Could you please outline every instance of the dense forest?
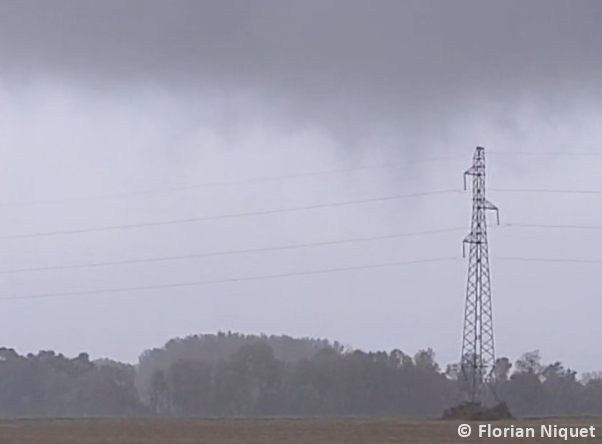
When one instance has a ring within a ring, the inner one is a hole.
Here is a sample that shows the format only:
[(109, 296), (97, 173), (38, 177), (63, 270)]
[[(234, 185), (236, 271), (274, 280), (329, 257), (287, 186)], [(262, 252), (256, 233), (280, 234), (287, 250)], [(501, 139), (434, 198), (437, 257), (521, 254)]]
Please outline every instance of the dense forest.
[[(176, 417), (252, 416), (437, 416), (458, 401), (458, 364), (440, 368), (433, 350), (421, 350), (411, 357), (399, 350), (388, 352), (365, 352), (344, 347), (340, 343), (311, 339), (296, 339), (284, 336), (248, 336), (231, 333), (200, 335), (169, 341), (164, 347), (144, 352), (136, 366), (105, 360), (91, 361), (86, 353), (72, 359), (48, 350), (23, 356), (10, 349), (0, 348), (0, 417), (93, 417), (154, 415)], [(513, 364), (508, 358), (499, 358), (495, 369), (498, 396), (508, 404), (513, 414), (520, 416), (553, 415), (602, 415), (602, 373), (581, 375), (557, 362), (544, 364), (538, 352), (527, 352)]]

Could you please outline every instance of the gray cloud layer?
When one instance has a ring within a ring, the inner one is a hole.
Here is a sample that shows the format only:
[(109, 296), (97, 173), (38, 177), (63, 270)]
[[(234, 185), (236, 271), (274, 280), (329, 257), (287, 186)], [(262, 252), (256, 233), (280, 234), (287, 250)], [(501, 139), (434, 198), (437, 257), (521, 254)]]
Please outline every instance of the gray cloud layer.
[(355, 123), (358, 119), (420, 122), (422, 118), (436, 119), (444, 112), (447, 119), (464, 111), (473, 111), (499, 102), (511, 107), (523, 100), (534, 101), (545, 110), (566, 107), (572, 98), (601, 96), (602, 3), (596, 0), (507, 0), (501, 1), (465, 0), (372, 0), (311, 0), (302, 2), (283, 0), (206, 0), (202, 1), (118, 0), (65, 0), (43, 1), (24, 0), (0, 3), (0, 61), (5, 73), (30, 74), (101, 86), (152, 85), (189, 91), (245, 91), (284, 106), (296, 120), (302, 117), (332, 125)]

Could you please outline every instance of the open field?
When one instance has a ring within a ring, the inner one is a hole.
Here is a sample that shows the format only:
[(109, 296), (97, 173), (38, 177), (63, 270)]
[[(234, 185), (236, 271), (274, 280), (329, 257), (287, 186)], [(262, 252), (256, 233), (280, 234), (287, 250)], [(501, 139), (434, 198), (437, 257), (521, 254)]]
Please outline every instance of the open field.
[(573, 442), (602, 443), (602, 418), (548, 418), (543, 420), (521, 420), (492, 424), (497, 427), (535, 427), (536, 433), (535, 438), (480, 438), (475, 434), (479, 424), (472, 423), (473, 436), (464, 439), (458, 436), (458, 423), (430, 420), (277, 420), (273, 419), (255, 420), (64, 420), (25, 420), (0, 422), (0, 444), (131, 444), (135, 443), (154, 444), (188, 443), (211, 444), (339, 444), (447, 443), (504, 442), (520, 443), (563, 442), (561, 438), (540, 438), (540, 424), (554, 424), (560, 427), (598, 427), (594, 438), (568, 439)]

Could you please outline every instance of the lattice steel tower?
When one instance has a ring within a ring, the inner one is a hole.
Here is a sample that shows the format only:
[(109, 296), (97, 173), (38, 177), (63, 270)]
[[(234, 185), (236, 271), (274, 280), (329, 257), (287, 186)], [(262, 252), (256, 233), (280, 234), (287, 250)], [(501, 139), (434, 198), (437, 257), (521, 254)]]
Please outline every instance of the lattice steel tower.
[(491, 210), (496, 212), (498, 225), (499, 221), (499, 209), (486, 199), (485, 192), (486, 187), (485, 176), (485, 152), (483, 147), (477, 147), (473, 159), (473, 166), (464, 173), (464, 186), (466, 190), (466, 176), (472, 176), (473, 200), (471, 232), (463, 241), (463, 253), (465, 257), (465, 246), (469, 244), (469, 260), (461, 362), (462, 389), (466, 401), (479, 403), (483, 405), (489, 404), (496, 397), (492, 385), (492, 379), (495, 359), (491, 288), (489, 264), (486, 211)]

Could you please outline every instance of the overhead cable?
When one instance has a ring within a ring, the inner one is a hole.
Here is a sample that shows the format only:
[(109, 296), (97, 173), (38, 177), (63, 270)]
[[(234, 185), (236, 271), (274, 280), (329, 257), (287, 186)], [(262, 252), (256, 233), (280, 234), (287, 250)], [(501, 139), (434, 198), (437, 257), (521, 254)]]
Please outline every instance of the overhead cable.
[(430, 263), (462, 260), (457, 257), (446, 257), (442, 258), (438, 258), (419, 260), (391, 262), (378, 264), (344, 267), (307, 271), (283, 273), (266, 275), (198, 281), (142, 286), (111, 288), (98, 290), (35, 294), (23, 296), (12, 296), (0, 297), (0, 301), (9, 300), (20, 300), (41, 299), (65, 297), (83, 296), (151, 290), (192, 287), (242, 282), (269, 280), (283, 278), (325, 274), (354, 271), (394, 267), (408, 265), (425, 264)]
[(106, 261), (83, 264), (34, 267), (15, 269), (0, 270), (0, 274), (12, 274), (33, 272), (78, 269), (124, 265), (194, 259), (223, 256), (265, 252), (270, 252), (338, 245), (367, 242), (399, 238), (431, 235), (466, 230), (462, 227), (457, 228), (451, 228), (418, 232), (400, 233), (368, 237), (308, 243), (302, 243), (289, 245), (269, 247), (244, 249), (222, 251), (205, 253), (166, 256), (116, 261)]
[(391, 201), (420, 197), (432, 196), (463, 192), (460, 190), (450, 190), (437, 191), (408, 194), (353, 200), (293, 207), (248, 212), (236, 213), (213, 216), (205, 216), (153, 222), (145, 222), (130, 224), (112, 225), (99, 227), (69, 230), (64, 230), (18, 235), (0, 236), (0, 240), (7, 240), (29, 238), (80, 234), (109, 231), (153, 227), (181, 224), (186, 224), (225, 219), (230, 219), (278, 214), (348, 206)]

